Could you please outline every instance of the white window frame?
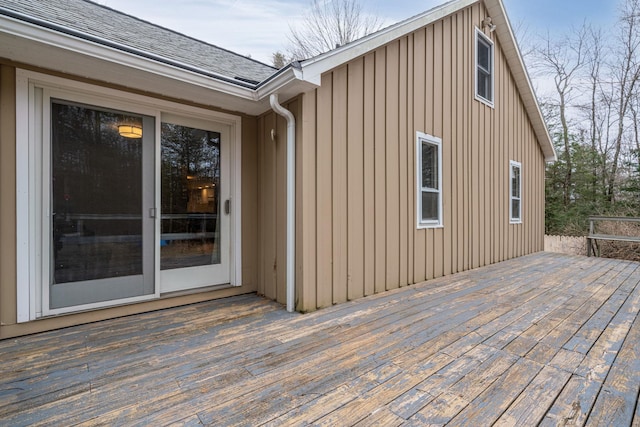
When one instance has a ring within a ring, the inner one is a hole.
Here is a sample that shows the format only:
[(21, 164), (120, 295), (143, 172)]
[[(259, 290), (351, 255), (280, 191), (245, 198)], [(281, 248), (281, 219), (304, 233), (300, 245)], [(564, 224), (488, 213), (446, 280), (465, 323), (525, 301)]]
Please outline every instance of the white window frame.
[[(475, 85), (475, 99), (493, 108), (494, 108), (495, 83), (494, 78), (495, 74), (494, 57), (494, 44), (492, 40), (483, 33), (480, 29), (476, 27), (475, 36), (475, 45), (474, 43), (475, 57), (474, 77)], [(482, 70), (489, 73), (491, 89), (490, 94), (490, 100), (484, 97), (479, 94), (478, 79), (478, 71), (479, 67), (478, 60), (478, 45), (481, 41), (489, 46), (490, 56), (489, 60), (490, 70)]]
[[(22, 69), (16, 69), (16, 169), (21, 175), (16, 177), (16, 192), (17, 310), (17, 323), (27, 322), (46, 316), (102, 308), (160, 298), (159, 250), (156, 255), (155, 279), (155, 293), (148, 296), (136, 297), (109, 302), (77, 306), (70, 310), (51, 311), (43, 307), (44, 257), (48, 257), (46, 241), (42, 235), (48, 213), (44, 210), (43, 194), (44, 182), (47, 178), (44, 162), (47, 148), (40, 145), (44, 134), (42, 123), (43, 105), (41, 94), (43, 90), (58, 94), (92, 105), (139, 113), (156, 117), (156, 158), (160, 159), (160, 128), (163, 114), (172, 114), (211, 121), (230, 126), (230, 133), (232, 174), (230, 191), (232, 203), (230, 230), (230, 286), (242, 285), (241, 232), (241, 139), (241, 117), (103, 87)], [(160, 180), (156, 178), (156, 205), (160, 205)], [(157, 221), (155, 240), (159, 241), (161, 221)], [(159, 176), (160, 161), (156, 161), (156, 176)]]
[[(523, 213), (522, 204), (522, 164), (519, 162), (511, 160), (509, 164), (509, 211), (510, 223), (515, 224), (522, 224), (522, 211)], [(517, 168), (519, 172), (519, 178), (518, 182), (519, 188), (519, 197), (517, 197), (513, 194), (513, 190), (514, 168)], [(514, 199), (519, 201), (519, 208), (518, 217), (514, 217), (513, 204)]]
[[(443, 228), (443, 205), (442, 182), (442, 139), (422, 132), (416, 132), (416, 209), (417, 229), (434, 228)], [(422, 143), (432, 144), (436, 146), (438, 150), (438, 189), (422, 187)], [(423, 192), (438, 193), (438, 220), (426, 220), (422, 218), (422, 196)]]

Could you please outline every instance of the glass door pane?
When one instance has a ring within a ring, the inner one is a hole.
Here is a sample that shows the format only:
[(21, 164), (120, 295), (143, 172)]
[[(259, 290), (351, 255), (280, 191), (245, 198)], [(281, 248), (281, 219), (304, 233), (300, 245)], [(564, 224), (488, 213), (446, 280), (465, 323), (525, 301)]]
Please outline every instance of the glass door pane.
[(153, 219), (148, 216), (148, 193), (153, 194), (153, 156), (153, 118), (52, 99), (51, 106), (51, 231), (50, 292), (50, 308), (54, 309), (153, 294)]
[(230, 197), (229, 188), (229, 126), (198, 119), (166, 114), (162, 118), (161, 133), (161, 210), (160, 251), (160, 293), (187, 290), (229, 283), (230, 247), (230, 216), (225, 206)]
[(203, 130), (170, 123), (162, 123), (162, 164), (161, 168), (162, 186), (161, 259), (160, 264), (162, 270), (217, 264), (221, 263), (219, 221), (221, 204), (220, 197), (220, 144), (221, 136), (219, 132)]

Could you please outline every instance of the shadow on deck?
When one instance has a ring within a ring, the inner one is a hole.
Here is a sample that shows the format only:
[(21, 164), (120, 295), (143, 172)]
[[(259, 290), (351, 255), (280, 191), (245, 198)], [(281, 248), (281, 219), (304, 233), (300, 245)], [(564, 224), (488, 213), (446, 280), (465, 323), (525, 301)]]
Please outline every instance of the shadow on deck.
[(309, 314), (288, 314), (277, 304), (255, 296), (236, 297), (96, 323), (0, 342), (0, 425), (142, 424), (233, 425), (402, 425), (537, 425), (639, 425), (638, 393), (640, 388), (640, 263), (540, 253), (328, 308)]

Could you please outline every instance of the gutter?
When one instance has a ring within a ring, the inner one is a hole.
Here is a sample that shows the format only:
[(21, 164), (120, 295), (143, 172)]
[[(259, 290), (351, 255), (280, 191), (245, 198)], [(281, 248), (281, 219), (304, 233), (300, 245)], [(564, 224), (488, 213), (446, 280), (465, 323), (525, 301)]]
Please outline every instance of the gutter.
[(295, 127), (295, 119), (292, 113), (280, 105), (278, 99), (278, 93), (270, 94), (270, 104), (273, 110), (287, 120), (287, 179), (286, 188), (287, 204), (286, 211), (287, 215), (286, 236), (286, 278), (287, 300), (287, 312), (293, 312), (295, 308)]

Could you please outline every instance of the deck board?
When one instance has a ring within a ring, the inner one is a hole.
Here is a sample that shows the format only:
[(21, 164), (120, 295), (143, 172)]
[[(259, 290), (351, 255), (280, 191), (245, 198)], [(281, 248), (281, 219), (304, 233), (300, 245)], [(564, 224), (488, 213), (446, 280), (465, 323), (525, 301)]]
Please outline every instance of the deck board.
[(626, 261), (540, 253), (341, 304), (309, 314), (287, 313), (280, 305), (251, 294), (0, 341), (0, 425), (306, 425), (488, 425), (639, 425), (640, 359), (640, 264)]

